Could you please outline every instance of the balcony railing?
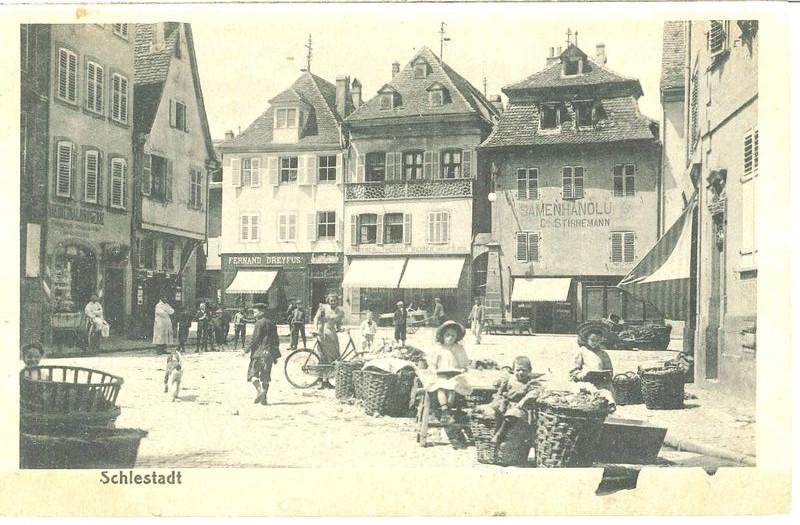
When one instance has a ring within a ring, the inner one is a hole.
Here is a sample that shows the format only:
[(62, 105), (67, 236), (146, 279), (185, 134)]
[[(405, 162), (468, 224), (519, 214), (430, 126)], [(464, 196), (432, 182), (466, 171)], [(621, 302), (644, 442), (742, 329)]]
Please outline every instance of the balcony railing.
[(472, 197), (473, 179), (439, 179), (432, 181), (428, 180), (349, 183), (345, 184), (345, 200), (349, 201), (368, 200), (428, 199), (460, 197)]

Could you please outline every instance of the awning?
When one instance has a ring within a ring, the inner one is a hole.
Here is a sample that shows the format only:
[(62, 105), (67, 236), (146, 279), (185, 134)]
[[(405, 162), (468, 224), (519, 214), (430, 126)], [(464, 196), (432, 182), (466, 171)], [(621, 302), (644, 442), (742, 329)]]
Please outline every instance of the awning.
[(351, 261), (342, 283), (342, 287), (375, 288), (397, 288), (406, 262), (406, 258), (365, 257), (367, 258), (353, 258)]
[(572, 278), (556, 278), (534, 277), (532, 278), (515, 278), (511, 300), (513, 302), (566, 302), (568, 298)]
[(410, 257), (399, 286), (400, 288), (431, 289), (447, 289), (458, 288), (461, 275), (465, 261), (465, 257)]
[(239, 270), (236, 275), (233, 281), (226, 290), (226, 293), (233, 294), (258, 294), (268, 292), (274, 281), (277, 275), (278, 271), (256, 270)]
[(658, 241), (641, 261), (617, 286), (621, 289), (653, 305), (661, 311), (666, 318), (676, 320), (686, 320), (689, 307), (690, 284), (692, 273), (691, 255), (692, 235), (692, 213), (697, 205), (696, 194), (681, 215), (673, 225)]

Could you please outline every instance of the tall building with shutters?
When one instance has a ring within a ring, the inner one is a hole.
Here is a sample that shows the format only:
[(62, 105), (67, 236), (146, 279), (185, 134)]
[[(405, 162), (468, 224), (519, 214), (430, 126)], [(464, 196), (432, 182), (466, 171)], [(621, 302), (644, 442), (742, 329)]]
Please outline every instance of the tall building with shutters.
[(198, 297), (195, 292), (198, 269), (197, 250), (207, 239), (208, 175), (216, 169), (216, 156), (209, 130), (198, 71), (191, 26), (184, 23), (167, 22), (137, 25), (135, 33), (135, 90), (136, 110), (134, 114), (136, 177), (133, 260), (134, 272), (134, 322), (138, 336), (149, 337), (152, 332), (154, 307), (162, 293), (175, 308), (194, 311)]
[(489, 317), (502, 320), (532, 318), (536, 332), (571, 333), (579, 322), (616, 314), (631, 322), (662, 318), (658, 310), (615, 287), (657, 240), (659, 155), (658, 124), (640, 113), (637, 100), (644, 93), (638, 80), (621, 76), (606, 67), (605, 45), (599, 44), (592, 58), (572, 43), (564, 51), (551, 49), (545, 68), (503, 89), (509, 103), (498, 126), (479, 149), (479, 155), (493, 167), (492, 233), (476, 247), (486, 259), (486, 306)]
[(132, 215), (131, 188), (133, 156), (132, 141), (133, 26), (126, 24), (99, 24), (29, 25), (21, 25), (21, 159), (21, 317), (22, 342), (53, 340), (58, 348), (67, 332), (77, 336), (73, 341), (83, 342), (86, 326), (83, 311), (93, 293), (101, 296), (113, 336), (126, 331), (126, 318), (130, 311), (131, 268), (129, 258)]
[(472, 257), (473, 238), (478, 232), (489, 232), (488, 200), (488, 172), (476, 156), (476, 147), (488, 136), (499, 115), (497, 108), (465, 79), (446, 64), (427, 47), (422, 47), (402, 69), (398, 63), (392, 65), (392, 79), (377, 91), (377, 95), (356, 109), (345, 121), (350, 137), (348, 170), (344, 196), (345, 244), (344, 308), (351, 323), (363, 319), (365, 312), (372, 311), (375, 317), (393, 311), (398, 300), (430, 310), (435, 297), (441, 298), (449, 317), (462, 320), (469, 310), (474, 284)]
[[(338, 77), (335, 85), (309, 72), (304, 72), (292, 85), (269, 100), (269, 108), (238, 136), (230, 137), (218, 147), (223, 154), (222, 271), (222, 289), (225, 304), (231, 306), (241, 303), (263, 302), (273, 309), (283, 312), (293, 298), (313, 307), (324, 301), (326, 293), (340, 291), (341, 281), (343, 229), (343, 199), (342, 188), (344, 170), (342, 120), (353, 108), (349, 77)], [(360, 94), (358, 80), (354, 79), (352, 85), (356, 94)]]

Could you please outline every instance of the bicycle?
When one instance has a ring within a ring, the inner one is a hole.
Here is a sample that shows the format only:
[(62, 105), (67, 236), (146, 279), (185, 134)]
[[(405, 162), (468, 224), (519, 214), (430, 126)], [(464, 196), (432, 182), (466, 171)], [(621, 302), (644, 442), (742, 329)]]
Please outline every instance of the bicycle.
[[(324, 380), (331, 381), (335, 375), (335, 363), (321, 363), (321, 350), (318, 338), (312, 349), (304, 348), (292, 351), (284, 361), (284, 372), (287, 380), (293, 387), (304, 389), (311, 388)], [(349, 339), (338, 360), (352, 360), (362, 357), (366, 352), (357, 350), (349, 329), (345, 331)], [(313, 331), (310, 335), (315, 338), (319, 335)]]

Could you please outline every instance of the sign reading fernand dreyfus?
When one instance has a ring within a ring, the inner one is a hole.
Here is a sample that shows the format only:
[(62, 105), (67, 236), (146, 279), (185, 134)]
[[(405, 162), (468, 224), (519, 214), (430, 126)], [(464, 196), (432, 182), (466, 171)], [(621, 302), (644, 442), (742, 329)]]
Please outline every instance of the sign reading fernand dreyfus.
[(302, 254), (296, 255), (249, 254), (244, 255), (228, 255), (224, 256), (226, 265), (230, 266), (239, 267), (284, 266), (303, 266), (307, 264), (307, 255)]

